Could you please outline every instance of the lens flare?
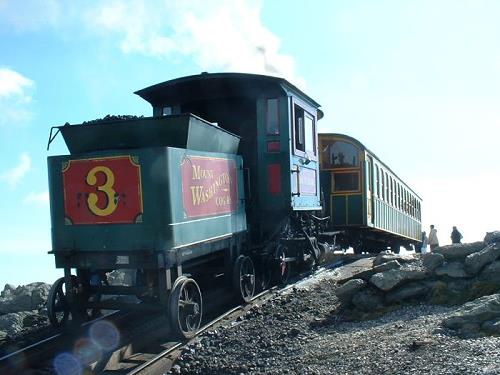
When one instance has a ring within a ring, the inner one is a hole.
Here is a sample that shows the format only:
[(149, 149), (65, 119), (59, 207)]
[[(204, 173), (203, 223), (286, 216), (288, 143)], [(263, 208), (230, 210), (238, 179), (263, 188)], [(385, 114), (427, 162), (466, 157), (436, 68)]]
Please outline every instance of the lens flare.
[(80, 360), (72, 354), (68, 353), (61, 353), (55, 357), (53, 364), (54, 369), (57, 375), (81, 375), (83, 370)]
[(73, 352), (75, 356), (77, 356), (82, 364), (87, 365), (99, 361), (102, 355), (102, 350), (97, 346), (95, 342), (87, 338), (80, 338), (75, 344)]
[(89, 334), (91, 340), (100, 348), (105, 351), (110, 351), (115, 349), (118, 347), (120, 336), (118, 329), (111, 323), (105, 320), (101, 320), (96, 322), (90, 327)]

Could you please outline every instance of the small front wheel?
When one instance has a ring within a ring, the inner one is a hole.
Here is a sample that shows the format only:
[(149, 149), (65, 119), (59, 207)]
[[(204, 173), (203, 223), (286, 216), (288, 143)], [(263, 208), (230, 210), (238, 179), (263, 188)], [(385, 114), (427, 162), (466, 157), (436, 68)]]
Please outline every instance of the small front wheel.
[(255, 270), (254, 265), (250, 257), (242, 255), (240, 255), (237, 259), (234, 266), (233, 273), (233, 289), (238, 297), (242, 299), (245, 302), (249, 302), (253, 298), (255, 290), (256, 283)]
[(70, 309), (69, 304), (67, 300), (67, 294), (65, 281), (64, 277), (61, 277), (53, 284), (49, 292), (47, 306), (48, 318), (53, 327), (58, 328), (64, 326), (67, 321), (70, 314)]
[(202, 297), (200, 289), (195, 280), (181, 276), (174, 284), (173, 290), (170, 296), (169, 305), (169, 314), (172, 330), (176, 336), (189, 339), (195, 336), (200, 326), (202, 317)]

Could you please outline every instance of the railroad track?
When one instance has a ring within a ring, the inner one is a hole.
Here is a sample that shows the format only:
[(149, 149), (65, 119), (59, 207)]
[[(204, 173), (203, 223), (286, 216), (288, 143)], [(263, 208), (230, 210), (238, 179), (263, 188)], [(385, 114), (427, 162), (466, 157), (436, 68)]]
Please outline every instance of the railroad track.
[[(163, 315), (139, 318), (136, 313), (122, 313), (118, 312), (87, 322), (75, 332), (55, 334), (36, 343), (8, 354), (0, 358), (0, 374), (8, 375), (12, 374), (19, 375), (26, 371), (36, 370), (36, 374), (54, 374), (79, 373), (86, 371), (85, 373), (122, 375), (162, 374), (171, 367), (184, 346), (208, 330), (229, 321), (233, 321), (254, 307), (264, 303), (278, 293), (294, 287), (296, 283), (313, 273), (305, 272), (296, 277), (284, 288), (273, 287), (253, 297), (249, 303), (233, 306), (226, 300), (222, 307), (226, 311), (219, 315), (217, 311), (221, 312), (221, 306), (215, 308), (216, 304), (212, 303), (212, 319), (204, 324), (193, 339), (186, 341), (165, 341), (170, 335), (168, 323)], [(367, 256), (350, 256), (340, 255), (330, 260), (328, 264), (316, 271), (315, 276), (329, 269)], [(104, 350), (93, 347), (89, 333), (96, 324), (101, 324), (99, 336), (109, 347)], [(220, 297), (212, 297), (211, 301), (220, 301), (225, 299)], [(220, 290), (221, 295), (227, 295), (226, 291)], [(111, 341), (119, 340), (113, 347)]]

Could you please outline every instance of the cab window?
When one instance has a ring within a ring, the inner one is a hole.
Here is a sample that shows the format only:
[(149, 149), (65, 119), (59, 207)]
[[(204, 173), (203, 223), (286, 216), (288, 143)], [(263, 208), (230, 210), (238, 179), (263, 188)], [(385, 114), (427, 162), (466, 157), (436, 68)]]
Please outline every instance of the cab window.
[(279, 134), (279, 104), (278, 99), (267, 99), (266, 116), (266, 127), (268, 135), (275, 135)]
[(296, 104), (294, 106), (294, 120), (295, 142), (295, 149), (302, 152), (306, 153), (311, 156), (316, 155), (315, 148), (315, 128), (314, 117), (308, 113), (302, 108)]

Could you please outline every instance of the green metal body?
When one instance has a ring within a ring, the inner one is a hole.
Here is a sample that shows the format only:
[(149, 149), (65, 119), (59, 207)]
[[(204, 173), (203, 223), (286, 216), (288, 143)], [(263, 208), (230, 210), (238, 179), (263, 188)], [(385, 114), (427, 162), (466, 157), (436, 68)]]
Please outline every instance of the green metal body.
[[(244, 200), (243, 162), (241, 157), (232, 153), (212, 152), (172, 147), (153, 147), (133, 148), (154, 138), (156, 144), (171, 143), (180, 146), (196, 147), (203, 149), (235, 150), (239, 138), (224, 130), (191, 116), (178, 116), (171, 118), (162, 118), (119, 121), (112, 124), (75, 125), (62, 127), (62, 131), (72, 155), (48, 157), (49, 189), (50, 195), (53, 251), (58, 268), (102, 269), (127, 268), (167, 268), (221, 249), (224, 245), (219, 241), (247, 231)], [(107, 160), (121, 156), (129, 157), (137, 162), (140, 168), (140, 180), (143, 211), (139, 221), (132, 223), (118, 223), (73, 225), (65, 217), (65, 193), (63, 181), (63, 171), (71, 160)], [(236, 168), (237, 190), (237, 201), (234, 212), (229, 212), (189, 217), (183, 203), (183, 179), (182, 164), (186, 158), (230, 161)], [(230, 138), (227, 142), (221, 143), (217, 136)], [(116, 149), (100, 150), (89, 150), (93, 148), (113, 147)], [(100, 140), (92, 144), (92, 139)], [(105, 136), (112, 139), (101, 139)]]

